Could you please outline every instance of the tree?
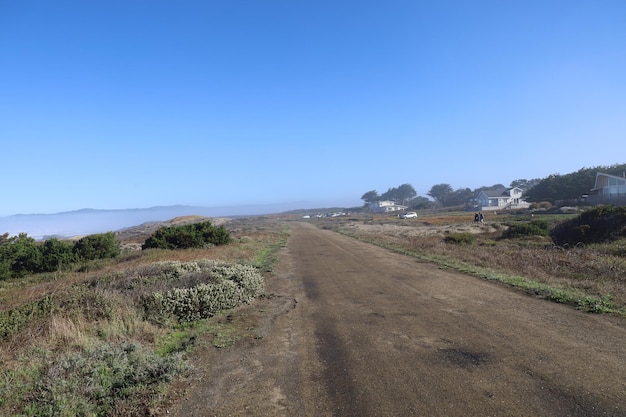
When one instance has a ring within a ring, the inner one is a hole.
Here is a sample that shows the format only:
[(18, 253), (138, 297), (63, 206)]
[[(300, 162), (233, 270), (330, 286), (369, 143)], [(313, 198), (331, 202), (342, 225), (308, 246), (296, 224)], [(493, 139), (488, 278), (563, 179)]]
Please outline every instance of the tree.
[(435, 199), (438, 204), (445, 207), (447, 204), (447, 200), (450, 195), (453, 191), (452, 187), (448, 184), (442, 184), (433, 185), (430, 190), (427, 194), (428, 195)]
[(403, 184), (398, 187), (389, 188), (387, 192), (383, 193), (380, 197), (380, 199), (394, 201), (398, 203), (406, 204), (410, 199), (414, 198), (417, 194), (413, 187), (409, 184)]
[(587, 194), (594, 186), (597, 173), (600, 172), (612, 175), (621, 176), (626, 170), (626, 164), (621, 165), (605, 166), (600, 166), (592, 168), (583, 168), (573, 173), (563, 175), (557, 174), (553, 174), (541, 180), (534, 186), (528, 190), (525, 194), (528, 201), (533, 202), (548, 201), (553, 203), (557, 200), (575, 200), (580, 198), (582, 194)]
[(363, 194), (361, 198), (365, 203), (366, 204), (378, 201), (380, 198), (377, 191), (376, 190), (372, 190)]
[(418, 196), (414, 198), (408, 203), (411, 208), (416, 209), (424, 209), (430, 207), (432, 203), (428, 198), (422, 196)]
[(45, 241), (40, 247), (42, 255), (41, 268), (41, 272), (53, 272), (59, 270), (63, 265), (67, 265), (74, 262), (75, 258), (73, 252), (73, 246), (71, 243), (62, 241), (56, 238), (52, 238)]
[(142, 245), (142, 249), (160, 248), (161, 249), (177, 249), (200, 248), (212, 245), (221, 245), (229, 243), (231, 240), (230, 235), (224, 226), (213, 226), (210, 221), (206, 221), (198, 223), (185, 225), (167, 226), (161, 227), (150, 236)]
[(522, 179), (519, 179), (512, 181), (509, 188), (513, 188), (517, 187), (525, 191), (527, 191), (537, 184), (542, 180), (538, 179), (534, 179), (530, 180)]
[(502, 184), (495, 184), (491, 186), (482, 186), (474, 190), (474, 194), (476, 194), (476, 195), (481, 191), (497, 190), (501, 189), (505, 189), (508, 187), (506, 187)]
[(113, 232), (106, 232), (108, 233), (90, 235), (80, 239), (75, 244), (73, 248), (74, 255), (83, 260), (92, 260), (99, 259), (114, 258), (119, 255), (121, 251), (120, 247), (120, 243), (116, 240)]
[(475, 193), (471, 189), (467, 188), (460, 188), (451, 193), (447, 196), (447, 200), (446, 205), (449, 206), (455, 206), (464, 205), (468, 204), (469, 200), (475, 197)]
[(399, 186), (396, 194), (398, 199), (404, 204), (405, 204), (410, 200), (416, 197), (417, 195), (416, 191), (415, 190), (410, 184), (406, 183)]
[(1, 244), (0, 249), (0, 274), (2, 278), (15, 277), (21, 277), (30, 273), (38, 272), (41, 264), (41, 253), (34, 238), (30, 237), (25, 233), (20, 233), (19, 235), (9, 238), (7, 243)]

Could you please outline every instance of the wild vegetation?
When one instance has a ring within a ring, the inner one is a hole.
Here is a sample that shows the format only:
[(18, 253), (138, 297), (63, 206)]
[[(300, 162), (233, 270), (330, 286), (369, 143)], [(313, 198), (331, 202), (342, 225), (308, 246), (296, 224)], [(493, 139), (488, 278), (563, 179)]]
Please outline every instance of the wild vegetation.
[(230, 239), (229, 233), (224, 226), (214, 226), (209, 220), (198, 223), (161, 227), (156, 231), (146, 240), (142, 246), (143, 249), (157, 248), (166, 249), (178, 249), (199, 248), (216, 245), (221, 245), (229, 243)]
[[(443, 268), (452, 268), (490, 280), (498, 281), (519, 289), (531, 295), (574, 306), (585, 311), (626, 315), (626, 237), (623, 219), (624, 208), (600, 207), (578, 215), (546, 214), (532, 216), (529, 212), (488, 215), (484, 224), (473, 224), (471, 212), (420, 212), (418, 219), (400, 220), (395, 215), (373, 214), (353, 215), (346, 219), (317, 219), (317, 225), (438, 264)], [(580, 236), (599, 236), (603, 238), (591, 240), (561, 240), (563, 236)]]
[[(199, 337), (208, 338), (216, 349), (229, 346), (241, 339), (254, 340), (261, 337), (252, 327), (219, 322), (223, 312), (264, 295), (264, 279), (271, 275), (278, 249), (284, 245), (289, 232), (285, 224), (271, 218), (235, 219), (220, 228), (228, 235), (228, 243), (218, 245), (205, 243), (186, 249), (145, 248), (130, 251), (118, 235), (113, 246), (109, 235), (85, 238), (76, 250), (76, 243), (53, 240), (34, 244), (24, 236), (17, 240), (27, 248), (35, 248), (51, 265), (34, 274), (26, 267), (0, 281), (0, 415), (27, 416), (114, 415), (156, 415), (167, 396), (167, 385), (192, 371), (187, 358)], [(530, 212), (487, 215), (484, 224), (473, 224), (472, 213), (448, 211), (419, 212), (419, 218), (402, 220), (393, 215), (358, 214), (309, 220), (318, 225), (450, 268), (509, 285), (533, 296), (571, 305), (588, 312), (626, 315), (626, 245), (624, 211), (620, 208), (600, 207), (577, 214), (544, 214), (531, 216)], [(186, 234), (189, 228), (171, 228), (160, 236)], [(146, 236), (133, 235), (133, 242), (146, 241), (157, 233)], [(80, 254), (79, 263), (68, 262)], [(594, 237), (582, 242), (579, 237)]]
[[(33, 238), (24, 233), (11, 237), (6, 234), (0, 236), (0, 280), (12, 277), (22, 277), (31, 274), (83, 268), (84, 264), (94, 260), (101, 259), (116, 258), (121, 253), (121, 245), (113, 232), (85, 236), (74, 242), (51, 238), (42, 242), (38, 242)], [(149, 249), (157, 248), (166, 249), (177, 249), (200, 248), (226, 244), (230, 242), (230, 236), (227, 230), (222, 226), (214, 226), (209, 220), (194, 223), (159, 227), (143, 244), (142, 249)]]
[[(545, 178), (528, 179), (519, 179), (512, 181), (509, 187), (518, 187), (524, 190), (524, 198), (529, 202), (543, 205), (547, 204), (554, 205), (558, 201), (573, 201), (580, 202), (581, 196), (589, 193), (595, 184), (596, 174), (600, 172), (617, 176), (626, 175), (626, 164), (616, 164), (609, 166), (599, 166), (588, 168), (583, 168), (575, 172), (563, 175), (559, 174), (552, 174)], [(411, 209), (441, 208), (462, 207), (466, 206), (471, 199), (475, 198), (480, 191), (507, 187), (501, 184), (496, 184), (489, 186), (482, 186), (473, 190), (466, 187), (454, 189), (450, 184), (442, 183), (433, 185), (427, 194), (434, 202), (423, 196), (418, 196), (411, 184), (403, 184), (397, 187), (389, 188), (387, 192), (380, 194), (375, 190), (367, 191), (361, 197), (365, 204), (383, 200), (390, 200), (402, 205), (406, 205)]]
[[(232, 308), (264, 295), (264, 278), (270, 274), (278, 250), (286, 242), (287, 230), (274, 220), (259, 218), (252, 222), (242, 219), (229, 222), (229, 244), (181, 250), (152, 249), (125, 251), (114, 257), (80, 261), (82, 267), (9, 277), (0, 282), (0, 365), (0, 416), (130, 416), (156, 414), (166, 397), (166, 384), (192, 371), (186, 357), (199, 335), (212, 336), (216, 347), (227, 346), (242, 337), (255, 337), (254, 329), (225, 329), (211, 320)], [(93, 238), (82, 242), (88, 247)]]
[(120, 254), (120, 245), (112, 232), (90, 235), (80, 239), (75, 242), (63, 241), (57, 238), (52, 238), (41, 243), (24, 233), (11, 237), (6, 234), (0, 236), (0, 279), (19, 278), (29, 274), (33, 274), (45, 272), (53, 272), (74, 267), (79, 267), (83, 264), (98, 259), (114, 258)]
[(594, 186), (597, 173), (599, 172), (617, 176), (622, 176), (626, 171), (626, 164), (616, 164), (609, 166), (601, 166), (586, 168), (582, 168), (575, 172), (567, 174), (554, 174), (542, 179), (525, 193), (527, 199), (532, 202), (547, 201), (554, 202), (560, 200), (576, 200), (580, 199), (581, 195), (589, 193)]
[(626, 237), (626, 207), (610, 206), (600, 206), (589, 210), (574, 218), (558, 225), (549, 233), (555, 244), (562, 245), (593, 244), (599, 244), (618, 240)]

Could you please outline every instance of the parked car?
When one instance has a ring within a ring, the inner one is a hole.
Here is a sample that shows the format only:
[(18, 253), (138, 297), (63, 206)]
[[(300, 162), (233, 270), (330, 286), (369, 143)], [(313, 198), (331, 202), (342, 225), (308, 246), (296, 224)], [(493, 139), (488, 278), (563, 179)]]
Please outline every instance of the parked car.
[(398, 216), (402, 219), (411, 218), (417, 218), (417, 213), (415, 212), (409, 212), (401, 214)]

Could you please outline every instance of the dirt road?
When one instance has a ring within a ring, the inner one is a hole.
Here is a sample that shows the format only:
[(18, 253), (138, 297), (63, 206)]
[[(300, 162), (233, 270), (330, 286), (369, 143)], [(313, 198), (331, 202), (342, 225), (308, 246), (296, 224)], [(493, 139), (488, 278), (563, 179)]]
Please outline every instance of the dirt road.
[(530, 297), (502, 286), (428, 264), (303, 223), (293, 223), (292, 233), (274, 278), (268, 281), (270, 297), (245, 308), (238, 317), (251, 323), (263, 338), (218, 351), (210, 346), (198, 350), (197, 378), (185, 399), (171, 409), (169, 415), (188, 416), (482, 416), (585, 416), (626, 416), (626, 326), (623, 319), (581, 313), (571, 308)]

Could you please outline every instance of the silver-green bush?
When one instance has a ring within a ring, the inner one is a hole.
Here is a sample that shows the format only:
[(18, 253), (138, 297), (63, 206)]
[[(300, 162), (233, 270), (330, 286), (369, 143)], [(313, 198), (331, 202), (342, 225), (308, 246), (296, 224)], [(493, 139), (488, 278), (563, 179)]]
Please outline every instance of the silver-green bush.
[(176, 288), (165, 291), (157, 291), (147, 295), (142, 299), (146, 318), (155, 322), (162, 322), (173, 319), (181, 323), (194, 321), (210, 317), (222, 310), (226, 310), (251, 301), (264, 293), (264, 280), (260, 273), (253, 267), (237, 264), (229, 264), (211, 260), (204, 260), (184, 263), (178, 262), (164, 262), (152, 265), (151, 271), (160, 270), (161, 278), (167, 280), (178, 279), (182, 282), (197, 282), (196, 279), (185, 280), (186, 276), (196, 277), (199, 273), (206, 277), (206, 281), (190, 287)]

